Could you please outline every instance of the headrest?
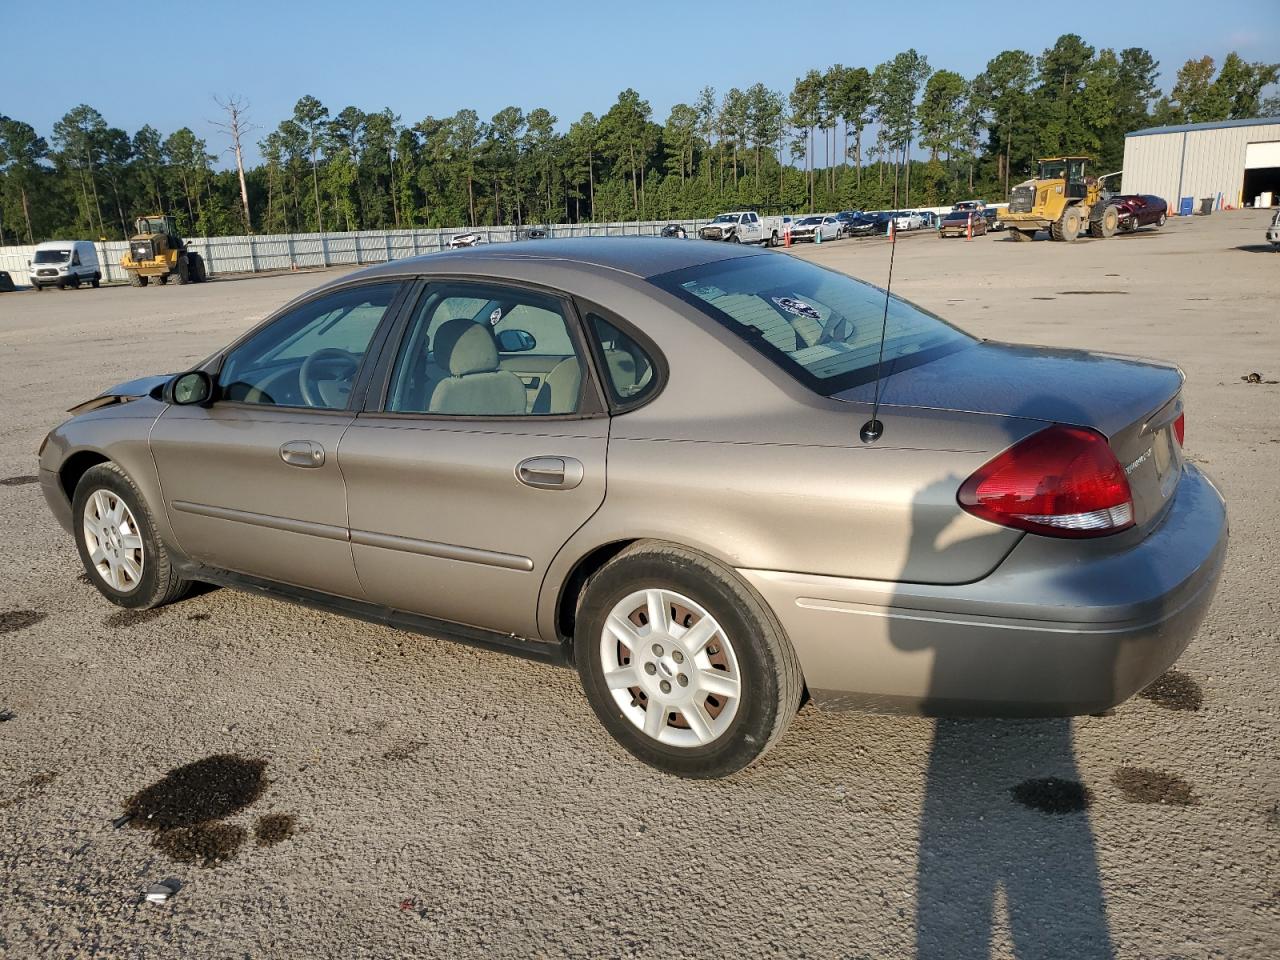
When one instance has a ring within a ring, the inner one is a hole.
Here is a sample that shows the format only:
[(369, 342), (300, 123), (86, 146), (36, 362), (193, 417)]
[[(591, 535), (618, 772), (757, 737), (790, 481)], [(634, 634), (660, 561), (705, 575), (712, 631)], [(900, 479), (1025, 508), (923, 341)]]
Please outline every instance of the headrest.
[(487, 324), (479, 323), (467, 318), (454, 318), (444, 323), (435, 334), (433, 349), (436, 363), (449, 371), (450, 375), (457, 377), (475, 373), (490, 372), (498, 369), (498, 354), (494, 336)]

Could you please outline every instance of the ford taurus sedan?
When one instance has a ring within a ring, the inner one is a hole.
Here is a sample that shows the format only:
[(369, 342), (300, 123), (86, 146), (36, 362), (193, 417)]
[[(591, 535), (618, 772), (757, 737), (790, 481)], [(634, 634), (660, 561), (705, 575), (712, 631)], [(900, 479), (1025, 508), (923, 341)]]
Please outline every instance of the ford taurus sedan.
[(1108, 709), (1149, 683), (1176, 659), (1195, 633), (1213, 594), (1228, 539), (1224, 504), (1211, 482), (1184, 458), (1183, 375), (1166, 363), (982, 341), (881, 290), (782, 253), (722, 244), (619, 237), (498, 245), (388, 263), (340, 278), (291, 303), (189, 372), (124, 383), (82, 404), (40, 447), (40, 480), (54, 516), (73, 536), (90, 581), (115, 605), (146, 609), (177, 600), (195, 580), (235, 587), (576, 668), (599, 721), (633, 755), (664, 770), (696, 778), (729, 775), (775, 744), (802, 703), (936, 714), (1063, 715)]

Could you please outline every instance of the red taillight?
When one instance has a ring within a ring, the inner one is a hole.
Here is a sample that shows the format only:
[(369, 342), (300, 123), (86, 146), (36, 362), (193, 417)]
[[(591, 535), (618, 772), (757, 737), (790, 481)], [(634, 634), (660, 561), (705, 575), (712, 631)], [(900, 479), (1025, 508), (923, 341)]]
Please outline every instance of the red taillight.
[(1053, 425), (1021, 441), (979, 469), (961, 487), (957, 498), (962, 507), (976, 516), (998, 524), (1056, 537), (1096, 537), (1114, 533), (1133, 525), (1133, 499), (1125, 473), (1104, 436), (1090, 429)]
[(1173, 425), (1173, 431), (1180, 447), (1184, 446), (1185, 424), (1185, 413), (1180, 413)]

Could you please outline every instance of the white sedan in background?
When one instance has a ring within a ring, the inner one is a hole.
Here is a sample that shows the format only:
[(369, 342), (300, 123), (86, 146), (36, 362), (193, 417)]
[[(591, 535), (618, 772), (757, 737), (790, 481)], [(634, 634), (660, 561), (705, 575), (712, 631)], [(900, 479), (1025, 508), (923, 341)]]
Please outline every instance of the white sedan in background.
[(792, 225), (792, 241), (816, 241), (820, 234), (822, 243), (838, 239), (841, 234), (841, 224), (834, 215), (811, 215), (798, 218)]
[(900, 231), (921, 229), (924, 225), (924, 218), (921, 213), (910, 211), (903, 211), (894, 214), (895, 224), (895, 228)]

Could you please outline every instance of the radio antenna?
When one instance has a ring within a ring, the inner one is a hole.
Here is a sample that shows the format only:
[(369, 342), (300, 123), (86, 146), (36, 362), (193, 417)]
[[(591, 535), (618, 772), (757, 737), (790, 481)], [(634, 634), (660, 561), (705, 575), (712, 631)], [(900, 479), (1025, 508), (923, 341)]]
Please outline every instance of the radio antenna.
[(896, 251), (896, 221), (891, 217), (889, 225), (891, 252), (882, 319), (882, 326), (876, 370), (876, 380), (871, 418), (860, 429), (860, 438), (863, 443), (868, 444), (874, 443), (884, 434), (884, 425), (878, 418), (881, 393), (883, 356), (887, 327), (887, 318), (892, 280), (894, 259)]

